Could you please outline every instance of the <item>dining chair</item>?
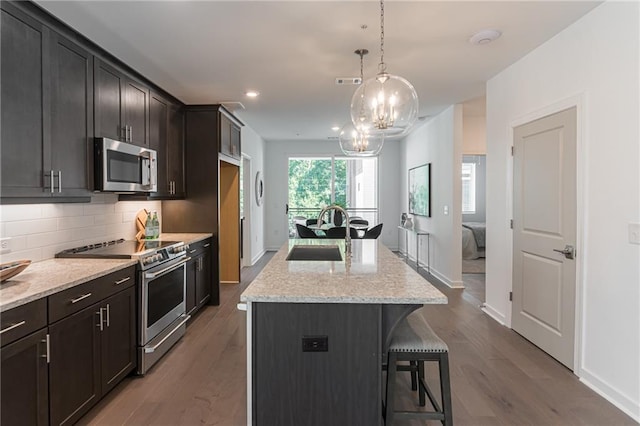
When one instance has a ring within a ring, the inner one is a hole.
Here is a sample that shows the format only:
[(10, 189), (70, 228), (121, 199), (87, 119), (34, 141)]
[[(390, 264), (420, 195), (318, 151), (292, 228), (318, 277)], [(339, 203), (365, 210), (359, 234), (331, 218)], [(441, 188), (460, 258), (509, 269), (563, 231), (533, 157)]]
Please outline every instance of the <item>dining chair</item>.
[[(306, 220), (306, 224), (307, 226), (312, 225), (316, 225), (317, 223), (317, 218), (315, 219), (308, 219)], [(323, 220), (321, 222), (322, 225), (326, 224), (326, 222), (327, 221)]]
[(366, 220), (361, 218), (353, 218), (355, 219), (350, 219), (350, 224), (355, 225), (363, 225), (368, 226), (369, 224), (370, 223)]
[(384, 224), (381, 223), (367, 230), (362, 238), (365, 239), (377, 239), (381, 233), (382, 228)]
[[(325, 230), (325, 235), (326, 233), (327, 238), (345, 238), (346, 234), (346, 227), (332, 227), (334, 228), (329, 228)], [(350, 228), (350, 235), (352, 239), (358, 239), (362, 237), (359, 237), (356, 228)]]
[(318, 238), (318, 237), (315, 232), (311, 229), (304, 225), (296, 223), (296, 227), (299, 239), (300, 238)]

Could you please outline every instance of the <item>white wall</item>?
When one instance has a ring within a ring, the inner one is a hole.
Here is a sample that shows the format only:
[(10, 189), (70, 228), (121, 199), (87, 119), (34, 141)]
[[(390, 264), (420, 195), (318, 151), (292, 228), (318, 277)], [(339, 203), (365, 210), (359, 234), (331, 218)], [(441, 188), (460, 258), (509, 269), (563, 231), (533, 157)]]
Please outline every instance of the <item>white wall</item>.
[[(431, 217), (413, 216), (414, 227), (430, 232), (430, 242), (431, 254), (426, 250), (426, 238), (421, 238), (420, 261), (426, 264), (429, 254), (432, 274), (448, 285), (454, 287), (462, 287), (461, 264), (461, 180), (462, 136), (462, 105), (454, 105), (413, 131), (403, 142), (402, 163), (402, 183), (401, 192), (403, 212), (408, 210), (408, 169), (427, 163), (431, 163)], [(415, 259), (415, 244), (414, 236), (409, 236), (409, 255)], [(445, 205), (449, 214), (444, 213)]]
[(263, 204), (259, 207), (256, 202), (255, 185), (256, 172), (260, 172), (265, 176), (264, 155), (265, 142), (252, 128), (245, 126), (241, 130), (242, 144), (242, 152), (251, 158), (251, 170), (250, 172), (251, 180), (247, 183), (251, 190), (250, 199), (250, 221), (249, 225), (251, 242), (251, 265), (261, 258), (265, 251), (265, 202), (268, 198), (268, 191), (264, 192)]
[[(265, 143), (265, 197), (266, 215), (265, 242), (267, 249), (278, 249), (288, 240), (288, 226), (285, 211), (288, 195), (288, 158), (298, 156), (314, 156), (343, 155), (339, 147), (338, 141), (270, 141)], [(383, 243), (392, 250), (397, 249), (397, 226), (400, 222), (400, 195), (398, 189), (400, 185), (399, 167), (400, 163), (400, 141), (387, 141), (379, 157), (379, 221), (384, 224), (382, 233), (380, 237)]]
[(511, 251), (512, 234), (508, 225), (511, 214), (511, 129), (515, 123), (545, 115), (572, 104), (578, 104), (578, 301), (577, 335), (580, 357), (577, 361), (576, 375), (640, 422), (640, 245), (629, 244), (627, 224), (640, 222), (640, 133), (638, 127), (640, 114), (639, 99), (639, 4), (635, 2), (606, 2), (537, 49), (490, 80), (487, 85), (487, 260), (486, 295), (487, 311), (497, 319), (510, 324), (512, 308), (507, 295), (512, 286)]
[(117, 202), (117, 195), (97, 194), (92, 197), (91, 203), (28, 204), (24, 205), (0, 205), (0, 234), (1, 238), (10, 237), (11, 253), (0, 255), (0, 263), (23, 259), (39, 261), (53, 258), (56, 253), (62, 250), (79, 246), (122, 238), (133, 240), (136, 234), (135, 219), (138, 212), (143, 209), (157, 211), (161, 223), (162, 222), (161, 201), (127, 201)]

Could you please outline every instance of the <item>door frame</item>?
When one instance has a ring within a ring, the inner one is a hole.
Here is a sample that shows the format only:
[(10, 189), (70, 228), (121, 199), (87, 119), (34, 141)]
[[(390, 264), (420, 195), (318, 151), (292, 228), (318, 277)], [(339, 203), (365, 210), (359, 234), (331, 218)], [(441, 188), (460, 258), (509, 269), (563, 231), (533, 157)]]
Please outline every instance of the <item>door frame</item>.
[[(566, 98), (514, 119), (509, 125), (507, 132), (509, 147), (507, 166), (507, 211), (511, 218), (513, 217), (513, 196), (514, 184), (513, 180), (514, 160), (510, 150), (513, 146), (514, 134), (514, 129), (519, 126), (573, 107), (576, 108), (576, 244), (576, 284), (575, 293), (574, 368), (573, 373), (580, 377), (582, 376), (582, 360), (583, 322), (585, 306), (583, 293), (585, 272), (588, 254), (585, 249), (584, 234), (586, 219), (585, 211), (586, 201), (586, 190), (588, 186), (587, 161), (587, 154), (585, 140), (586, 130), (585, 109), (587, 108), (586, 93), (583, 92)], [(509, 237), (508, 242), (509, 252), (507, 270), (510, 278), (509, 291), (513, 291), (513, 230), (507, 222), (506, 225)], [(512, 302), (508, 301), (509, 308), (505, 313), (505, 325), (512, 329)]]
[(241, 267), (252, 265), (251, 247), (252, 235), (252, 226), (251, 203), (253, 194), (252, 169), (252, 160), (250, 156), (242, 152), (241, 156), (241, 160), (243, 176), (243, 213), (244, 221), (242, 230), (242, 262)]

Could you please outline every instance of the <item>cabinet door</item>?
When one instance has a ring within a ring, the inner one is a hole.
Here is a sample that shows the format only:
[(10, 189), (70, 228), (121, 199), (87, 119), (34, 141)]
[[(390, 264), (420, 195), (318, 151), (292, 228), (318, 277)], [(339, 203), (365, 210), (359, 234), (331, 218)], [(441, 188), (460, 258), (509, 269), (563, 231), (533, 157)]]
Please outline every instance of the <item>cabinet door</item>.
[(185, 194), (184, 175), (184, 111), (179, 105), (169, 104), (169, 111), (168, 139), (167, 152), (167, 170), (168, 180), (172, 188), (172, 192), (173, 198), (184, 198)]
[(167, 170), (168, 157), (167, 146), (168, 106), (166, 101), (153, 93), (150, 98), (149, 113), (149, 147), (157, 151), (157, 176), (158, 188), (157, 193), (151, 195), (160, 196), (171, 195), (171, 186), (168, 181)]
[(127, 79), (125, 85), (126, 101), (125, 110), (125, 117), (124, 122), (128, 129), (128, 134), (127, 141), (134, 144), (142, 146), (148, 146), (149, 142), (148, 126), (149, 98), (149, 89), (142, 84), (131, 79)]
[(96, 58), (94, 62), (94, 100), (95, 128), (94, 132), (96, 137), (104, 137), (116, 140), (120, 140), (124, 141), (126, 137), (126, 133), (124, 129), (122, 110), (122, 102), (124, 82), (124, 76), (118, 71), (104, 62)]
[(241, 128), (232, 123), (230, 123), (230, 149), (232, 157), (239, 159), (241, 158)]
[(48, 63), (49, 29), (23, 14), (6, 2), (2, 2), (0, 30), (1, 48), (0, 74), (1, 86), (1, 155), (1, 168), (2, 196), (24, 196), (35, 197), (50, 196), (50, 173), (49, 132), (45, 131), (47, 118), (44, 107), (49, 103)]
[(209, 300), (211, 293), (211, 257), (210, 250), (208, 247), (205, 252), (198, 258), (199, 266), (197, 270), (196, 283), (196, 299), (198, 307), (202, 306)]
[(103, 310), (104, 325), (101, 335), (101, 357), (102, 384), (101, 393), (104, 394), (110, 390), (124, 377), (136, 367), (136, 332), (135, 323), (136, 319), (135, 304), (135, 287), (131, 287), (101, 302), (100, 306)]
[(52, 34), (51, 67), (51, 167), (57, 174), (55, 195), (82, 195), (87, 196), (91, 195), (89, 179), (90, 142), (93, 137), (93, 55), (59, 35)]
[(100, 333), (101, 321), (99, 304), (95, 304), (49, 326), (50, 336), (50, 362), (49, 369), (50, 391), (50, 420), (52, 425), (73, 424), (97, 402), (100, 396)]
[(196, 301), (196, 279), (198, 263), (197, 259), (192, 258), (186, 265), (186, 312), (191, 313), (195, 308), (197, 304)]
[(4, 425), (48, 425), (48, 367), (46, 355), (46, 329), (43, 329), (2, 348), (1, 353), (0, 374), (1, 388), (1, 400), (0, 423)]
[(219, 152), (226, 155), (231, 156), (232, 152), (231, 151), (231, 122), (224, 114), (220, 113), (220, 119), (219, 121), (220, 125)]

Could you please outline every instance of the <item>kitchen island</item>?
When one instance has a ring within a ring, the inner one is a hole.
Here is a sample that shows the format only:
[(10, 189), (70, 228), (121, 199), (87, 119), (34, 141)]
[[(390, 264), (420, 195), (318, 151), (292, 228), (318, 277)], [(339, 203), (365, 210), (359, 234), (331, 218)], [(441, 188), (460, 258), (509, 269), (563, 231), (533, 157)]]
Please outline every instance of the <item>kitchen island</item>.
[[(377, 240), (353, 240), (352, 257), (344, 259), (344, 240), (292, 239), (282, 247), (241, 296), (247, 307), (248, 425), (382, 425), (382, 356), (388, 346), (390, 336), (397, 323), (412, 311), (426, 304), (446, 304), (445, 296)], [(343, 256), (342, 261), (286, 260), (288, 254), (295, 245), (312, 246), (337, 245)]]

